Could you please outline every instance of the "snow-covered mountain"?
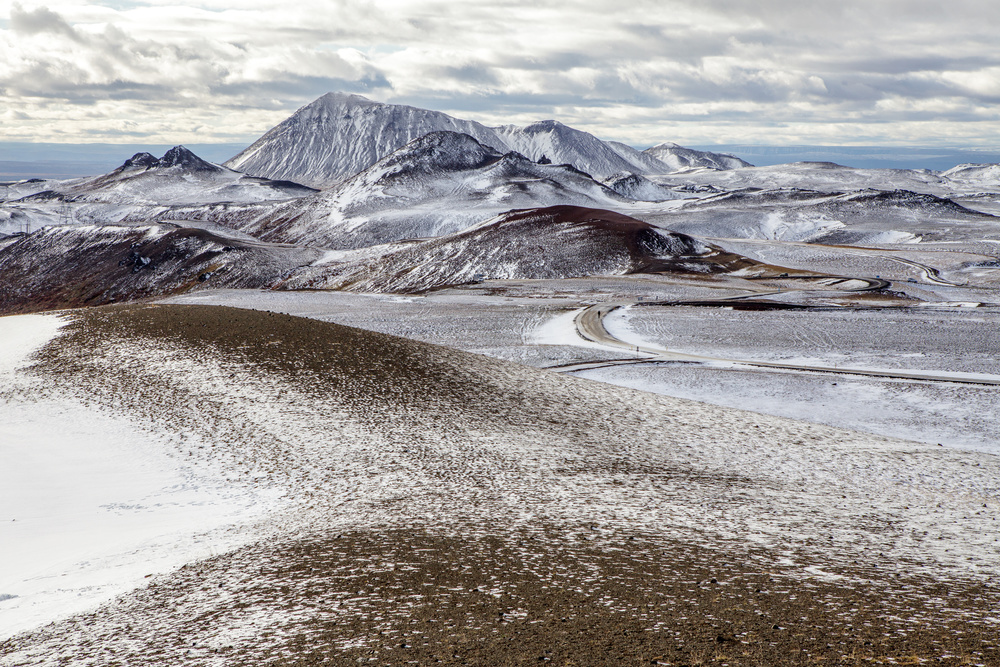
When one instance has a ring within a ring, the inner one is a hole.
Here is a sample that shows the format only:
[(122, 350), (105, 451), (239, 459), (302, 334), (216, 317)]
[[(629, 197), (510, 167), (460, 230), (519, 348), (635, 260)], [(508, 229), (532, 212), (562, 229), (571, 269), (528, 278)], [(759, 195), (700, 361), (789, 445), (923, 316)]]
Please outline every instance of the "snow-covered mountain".
[(860, 169), (829, 162), (798, 162), (786, 164), (718, 171), (714, 170), (701, 170), (685, 171), (656, 177), (655, 181), (671, 186), (694, 187), (711, 186), (721, 190), (794, 188), (828, 192), (844, 192), (850, 190), (872, 189), (889, 190), (902, 189), (948, 197), (952, 191), (948, 182), (942, 179), (940, 173), (922, 169)]
[[(207, 219), (272, 242), (303, 243), (337, 249), (357, 248), (409, 238), (423, 238), (456, 232), (509, 210), (560, 205), (588, 206), (602, 208), (631, 206), (634, 202), (570, 166), (537, 163), (516, 152), (502, 154), (466, 134), (443, 131), (424, 135), (341, 184), (312, 196), (277, 205), (240, 207), (222, 206), (171, 211), (172, 217)], [(669, 198), (670, 192), (659, 188), (661, 198)]]
[(1000, 187), (1000, 164), (961, 164), (940, 174), (941, 178), (968, 189), (979, 189), (996, 192)]
[(373, 101), (358, 95), (328, 93), (301, 109), (267, 132), (249, 147), (225, 163), (228, 167), (263, 177), (295, 181), (319, 188), (330, 187), (360, 172), (395, 150), (428, 133), (439, 131), (459, 132), (472, 136), (481, 143), (502, 153), (515, 151), (539, 163), (570, 164), (598, 179), (605, 179), (621, 172), (644, 174), (664, 173), (695, 164), (720, 169), (748, 165), (737, 158), (679, 148), (689, 158), (679, 167), (668, 166), (648, 151), (642, 152), (624, 144), (603, 141), (592, 135), (549, 119), (522, 127), (508, 125), (491, 128), (476, 122), (458, 119), (441, 112)]
[(653, 182), (641, 175), (626, 171), (618, 173), (604, 180), (603, 184), (620, 195), (632, 200), (648, 202), (658, 202), (682, 198), (682, 195), (675, 190)]
[(571, 206), (513, 211), (460, 232), (406, 246), (387, 246), (382, 253), (373, 248), (338, 256), (333, 262), (298, 271), (282, 287), (295, 289), (308, 288), (344, 289), (349, 291), (407, 293), (484, 280), (545, 279), (660, 272), (715, 273), (751, 268), (756, 263), (740, 256), (732, 255), (688, 235), (655, 229), (647, 223), (610, 211)]
[(8, 199), (0, 204), (0, 233), (11, 233), (48, 225), (117, 223), (125, 219), (154, 220), (173, 206), (188, 206), (222, 202), (249, 203), (293, 199), (313, 193), (313, 189), (294, 183), (253, 177), (203, 160), (182, 145), (170, 149), (161, 159), (147, 153), (135, 154), (116, 169), (104, 175), (59, 181), (39, 181), (15, 183), (6, 188)]
[(676, 171), (697, 168), (707, 168), (719, 170), (726, 170), (752, 167), (753, 165), (735, 156), (686, 148), (671, 142), (664, 142), (647, 149), (642, 153), (667, 165), (669, 171)]
[(314, 190), (292, 182), (271, 180), (254, 177), (205, 161), (183, 146), (175, 146), (159, 159), (148, 153), (137, 153), (109, 174), (51, 183), (50, 190), (29, 195), (20, 201), (38, 201), (58, 198), (64, 201), (79, 202), (173, 205), (226, 201), (248, 202), (295, 198), (308, 194)]
[(611, 145), (586, 132), (575, 129), (553, 120), (547, 120), (521, 127), (510, 125), (494, 128), (510, 150), (516, 151), (535, 161), (543, 163), (570, 164), (600, 180), (627, 171), (643, 174), (650, 173), (661, 173), (671, 170), (653, 160), (643, 159), (640, 152), (623, 144)]
[(267, 132), (250, 146), (226, 162), (227, 167), (263, 177), (290, 180), (315, 187), (328, 187), (360, 172), (394, 151), (426, 134), (437, 131), (459, 132), (472, 136), (485, 145), (505, 152), (506, 144), (490, 129), (476, 122), (456, 119), (444, 113), (407, 106), (379, 103), (361, 96), (336, 92), (326, 94), (302, 108)]

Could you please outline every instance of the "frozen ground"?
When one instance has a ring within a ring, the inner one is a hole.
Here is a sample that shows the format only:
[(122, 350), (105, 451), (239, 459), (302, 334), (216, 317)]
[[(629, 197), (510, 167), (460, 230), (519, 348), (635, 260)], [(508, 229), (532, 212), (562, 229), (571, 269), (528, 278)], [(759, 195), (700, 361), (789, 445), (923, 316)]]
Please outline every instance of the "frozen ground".
[(65, 321), (54, 314), (0, 317), (0, 517), (0, 628), (0, 641), (16, 633), (92, 607), (141, 584), (147, 576), (172, 570), (189, 561), (229, 550), (255, 536), (249, 525), (253, 518), (276, 504), (275, 498), (226, 481), (220, 471), (205, 467), (196, 470), (177, 455), (177, 436), (105, 407), (86, 405), (77, 397), (61, 394), (22, 372), (32, 354), (55, 337)]
[[(632, 586), (601, 591), (607, 570), (702, 552), (723, 581), (750, 567), (765, 587), (780, 588), (794, 598), (835, 585), (839, 595), (862, 596), (874, 586), (887, 610), (873, 614), (883, 634), (885, 613), (900, 620), (905, 636), (925, 624), (958, 622), (966, 636), (992, 635), (1000, 551), (996, 528), (1000, 460), (996, 456), (904, 442), (623, 389), (407, 340), (283, 316), (235, 309), (154, 305), (78, 311), (57, 338), (44, 348), (29, 375), (48, 389), (42, 396), (69, 396), (132, 423), (156, 425), (174, 472), (219, 470), (231, 489), (254, 488), (283, 497), (285, 510), (270, 516), (268, 539), (153, 577), (147, 587), (83, 614), (0, 643), (0, 665), (55, 665), (71, 657), (76, 664), (268, 664), (300, 655), (304, 646), (335, 661), (358, 650), (380, 662), (397, 662), (425, 603), (431, 624), (448, 606), (425, 598), (425, 579), (405, 580), (399, 590), (378, 582), (413, 571), (427, 539), (458, 545), (439, 556), (449, 563), (474, 544), (494, 555), (467, 554), (426, 584), (436, 587), (450, 571), (472, 573), (467, 586), (496, 596), (508, 627), (530, 630), (532, 622), (556, 622), (553, 612), (572, 615), (569, 604), (529, 617), (502, 571), (483, 581), (475, 573), (510, 549), (508, 572), (534, 571), (532, 589), (598, 596), (602, 619), (637, 619), (639, 634), (659, 643), (675, 636), (656, 620), (672, 613), (670, 603), (629, 612)], [(556, 562), (538, 555), (561, 548), (585, 575), (567, 583)], [(851, 622), (821, 614), (846, 643), (862, 644)], [(489, 623), (467, 621), (462, 632), (472, 646), (490, 637)], [(157, 548), (186, 563), (208, 554), (175, 549), (176, 538)], [(717, 626), (733, 616), (729, 606), (709, 614)], [(957, 601), (936, 586), (975, 591)], [(759, 640), (740, 629), (743, 619), (730, 630), (750, 645)], [(785, 607), (761, 600), (768, 615)], [(928, 644), (926, 655), (943, 655)]]
[(671, 396), (912, 440), (932, 444), (939, 443), (949, 447), (973, 448), (1000, 456), (1000, 428), (995, 417), (1000, 409), (1000, 397), (995, 387), (973, 387), (948, 383), (933, 383), (903, 380), (882, 380), (852, 376), (831, 377), (827, 375), (771, 371), (721, 365), (694, 366), (681, 363), (651, 363), (576, 371), (576, 376)]
[[(993, 308), (923, 307), (813, 309), (806, 311), (735, 311), (729, 308), (643, 306), (617, 310), (605, 322), (611, 332), (623, 340), (657, 346), (680, 352), (725, 358), (850, 367), (1000, 375), (998, 360), (1000, 314)], [(717, 289), (641, 279), (591, 280), (563, 281), (505, 285), (500, 293), (474, 288), (403, 297), (325, 292), (293, 293), (230, 290), (206, 292), (170, 299), (169, 303), (218, 304), (288, 313), (426, 341), (539, 367), (549, 367), (633, 356), (626, 352), (589, 343), (577, 334), (572, 319), (582, 305), (625, 298), (655, 300), (713, 298), (740, 293), (730, 287)], [(623, 365), (573, 372), (582, 377), (662, 394), (951, 447), (971, 447), (999, 454), (1000, 426), (994, 417), (1000, 410), (1000, 388), (944, 383), (740, 368), (715, 364), (645, 364), (635, 367)], [(518, 296), (522, 287), (536, 296)]]

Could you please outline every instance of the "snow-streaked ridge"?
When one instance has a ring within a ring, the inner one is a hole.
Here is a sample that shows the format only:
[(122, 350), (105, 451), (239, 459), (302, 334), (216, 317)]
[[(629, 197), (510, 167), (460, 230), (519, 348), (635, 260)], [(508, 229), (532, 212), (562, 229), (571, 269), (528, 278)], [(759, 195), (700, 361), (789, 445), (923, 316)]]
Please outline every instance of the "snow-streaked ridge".
[(658, 155), (639, 151), (624, 144), (605, 142), (586, 132), (572, 128), (554, 120), (545, 120), (522, 127), (507, 125), (491, 128), (477, 122), (458, 119), (442, 112), (401, 105), (376, 102), (361, 96), (342, 93), (329, 93), (302, 108), (267, 132), (249, 147), (225, 163), (228, 167), (263, 177), (289, 180), (320, 188), (329, 187), (364, 170), (393, 151), (426, 134), (437, 131), (459, 132), (472, 136), (481, 143), (502, 153), (516, 151), (537, 162), (570, 165), (600, 180), (624, 171), (642, 174), (663, 173), (694, 165), (723, 169), (749, 165), (738, 158), (677, 148), (685, 156), (678, 168), (662, 161)]

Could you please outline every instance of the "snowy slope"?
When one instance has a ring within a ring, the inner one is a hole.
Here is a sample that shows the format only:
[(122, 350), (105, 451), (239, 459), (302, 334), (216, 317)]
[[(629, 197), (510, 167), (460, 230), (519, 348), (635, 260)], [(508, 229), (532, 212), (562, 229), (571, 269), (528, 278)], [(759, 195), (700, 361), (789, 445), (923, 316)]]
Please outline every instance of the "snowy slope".
[(567, 126), (554, 120), (547, 120), (520, 127), (511, 125), (494, 128), (510, 149), (523, 154), (533, 161), (560, 164), (570, 164), (598, 179), (603, 179), (624, 171), (643, 173), (659, 173), (669, 170), (653, 162), (625, 154), (625, 149), (618, 149), (590, 134)]
[[(393, 151), (430, 132), (449, 131), (468, 134), (487, 146), (503, 153), (515, 151), (536, 162), (571, 165), (600, 180), (625, 171), (641, 174), (664, 173), (678, 169), (660, 161), (657, 155), (640, 151), (620, 143), (605, 142), (590, 134), (549, 119), (523, 127), (508, 125), (491, 128), (476, 122), (457, 119), (441, 112), (376, 102), (360, 96), (341, 93), (329, 93), (297, 111), (287, 119), (267, 132), (249, 147), (225, 163), (228, 167), (263, 177), (290, 180), (319, 188), (329, 187), (362, 171)], [(709, 166), (720, 169), (748, 165), (737, 158), (678, 148), (678, 154), (689, 156), (681, 166)]]
[(940, 174), (941, 178), (964, 190), (980, 190), (994, 192), (1000, 191), (1000, 164), (961, 164)]
[(509, 210), (566, 204), (605, 208), (631, 205), (631, 201), (570, 166), (536, 163), (517, 153), (501, 154), (466, 134), (438, 131), (419, 138), (349, 180), (313, 196), (274, 206), (236, 207), (223, 206), (171, 211), (173, 217), (209, 219), (271, 242), (311, 244), (336, 249), (357, 248), (409, 238), (430, 237), (455, 232)]
[(269, 500), (251, 488), (234, 488), (219, 469), (193, 466), (168, 453), (178, 440), (141, 421), (117, 415), (63, 395), (33, 393), (39, 382), (29, 374), (36, 353), (58, 335), (69, 319), (52, 313), (0, 317), (0, 470), (0, 503), (5, 521), (0, 522), (0, 544), (17, 547), (0, 549), (0, 643), (16, 633), (89, 608), (143, 584), (151, 573), (169, 572), (190, 561), (245, 544), (247, 531), (222, 529), (226, 524), (251, 522), (262, 511), (261, 502)]
[[(519, 663), (538, 662), (546, 647), (576, 646), (573, 663), (592, 664), (596, 636), (601, 651), (637, 634), (649, 656), (679, 644), (675, 635), (693, 624), (690, 643), (717, 651), (723, 623), (773, 637), (834, 619), (811, 645), (860, 654), (888, 633), (896, 656), (916, 653), (904, 640), (942, 627), (943, 638), (979, 632), (995, 643), (996, 587), (968, 603), (966, 576), (994, 582), (1000, 555), (994, 541), (999, 467), (995, 457), (898, 441), (606, 386), (391, 336), (264, 312), (204, 307), (157, 306), (78, 311), (34, 371), (39, 386), (26, 400), (66, 395), (135, 423), (157, 423), (163, 434), (162, 453), (196, 474), (214, 465), (237, 499), (252, 489), (280, 493), (284, 503), (261, 524), (243, 523), (249, 545), (146, 580), (148, 585), (81, 616), (39, 628), (3, 644), (0, 665), (201, 665), (327, 663), (433, 664), (439, 655), (488, 665), (539, 635), (546, 643)], [(794, 636), (758, 664), (790, 664), (804, 652)], [(664, 585), (636, 601), (628, 596), (639, 588)], [(681, 595), (687, 590), (707, 592), (693, 603)], [(810, 607), (790, 607), (797, 599), (815, 600)], [(870, 616), (852, 610), (870, 604)]]
[(406, 106), (379, 103), (360, 96), (341, 93), (328, 93), (297, 111), (293, 115), (270, 130), (246, 149), (225, 163), (228, 167), (258, 176), (291, 180), (315, 187), (328, 187), (367, 168), (383, 157), (427, 133), (444, 130), (468, 134), (488, 146), (502, 150), (507, 146), (490, 129), (476, 122), (459, 120), (443, 113)]
[(721, 170), (739, 169), (754, 166), (749, 163), (735, 156), (691, 149), (680, 146), (672, 142), (664, 142), (643, 151), (643, 153), (669, 166), (668, 172), (694, 168), (707, 168)]
[(745, 188), (794, 188), (830, 192), (844, 192), (849, 190), (870, 189), (894, 190), (902, 189), (945, 196), (951, 191), (947, 182), (942, 180), (938, 173), (926, 170), (882, 169), (859, 169), (828, 162), (799, 162), (787, 164), (726, 170), (697, 170), (658, 177), (655, 181), (674, 186), (712, 186), (726, 190)]
[(171, 149), (160, 159), (148, 153), (138, 153), (112, 172), (103, 175), (53, 183), (48, 191), (36, 193), (20, 200), (24, 202), (44, 201), (58, 198), (63, 201), (92, 203), (173, 205), (227, 201), (240, 202), (264, 201), (297, 197), (310, 193), (311, 189), (292, 183), (256, 178), (203, 160), (181, 145)]
[(629, 199), (645, 202), (657, 202), (682, 198), (682, 194), (670, 188), (653, 182), (641, 175), (627, 171), (615, 174), (608, 178), (603, 180), (603, 184), (612, 190)]
[(605, 143), (627, 161), (636, 166), (631, 171), (641, 174), (660, 174), (669, 172), (674, 170), (667, 164), (645, 151), (640, 151), (633, 147), (623, 143), (614, 141), (609, 141)]
[(922, 240), (945, 240), (974, 239), (1000, 234), (1000, 218), (970, 210), (949, 199), (903, 190), (859, 190), (851, 192), (823, 192), (793, 188), (759, 190), (748, 188), (683, 202), (673, 210), (655, 214), (638, 214), (644, 219), (674, 230), (706, 237), (764, 239), (835, 244), (859, 244), (912, 242)]

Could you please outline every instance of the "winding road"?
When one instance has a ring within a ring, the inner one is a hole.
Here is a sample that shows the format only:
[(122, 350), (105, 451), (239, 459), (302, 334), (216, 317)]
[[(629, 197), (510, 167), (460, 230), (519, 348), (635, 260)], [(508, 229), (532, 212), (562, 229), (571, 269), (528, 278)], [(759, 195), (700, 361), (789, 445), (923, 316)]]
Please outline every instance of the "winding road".
[[(619, 308), (636, 305), (649, 306), (665, 306), (674, 304), (657, 302), (620, 301), (592, 305), (579, 312), (574, 320), (577, 332), (582, 338), (595, 343), (624, 350), (637, 355), (636, 359), (623, 359), (598, 362), (580, 363), (552, 368), (561, 372), (567, 372), (614, 365), (657, 361), (723, 362), (770, 369), (868, 376), (872, 377), (981, 385), (1000, 386), (1000, 377), (971, 377), (967, 374), (925, 371), (887, 370), (824, 366), (735, 359), (677, 352), (654, 346), (633, 344), (617, 338), (608, 332), (604, 324), (605, 317)], [(639, 359), (638, 355), (649, 355)]]

